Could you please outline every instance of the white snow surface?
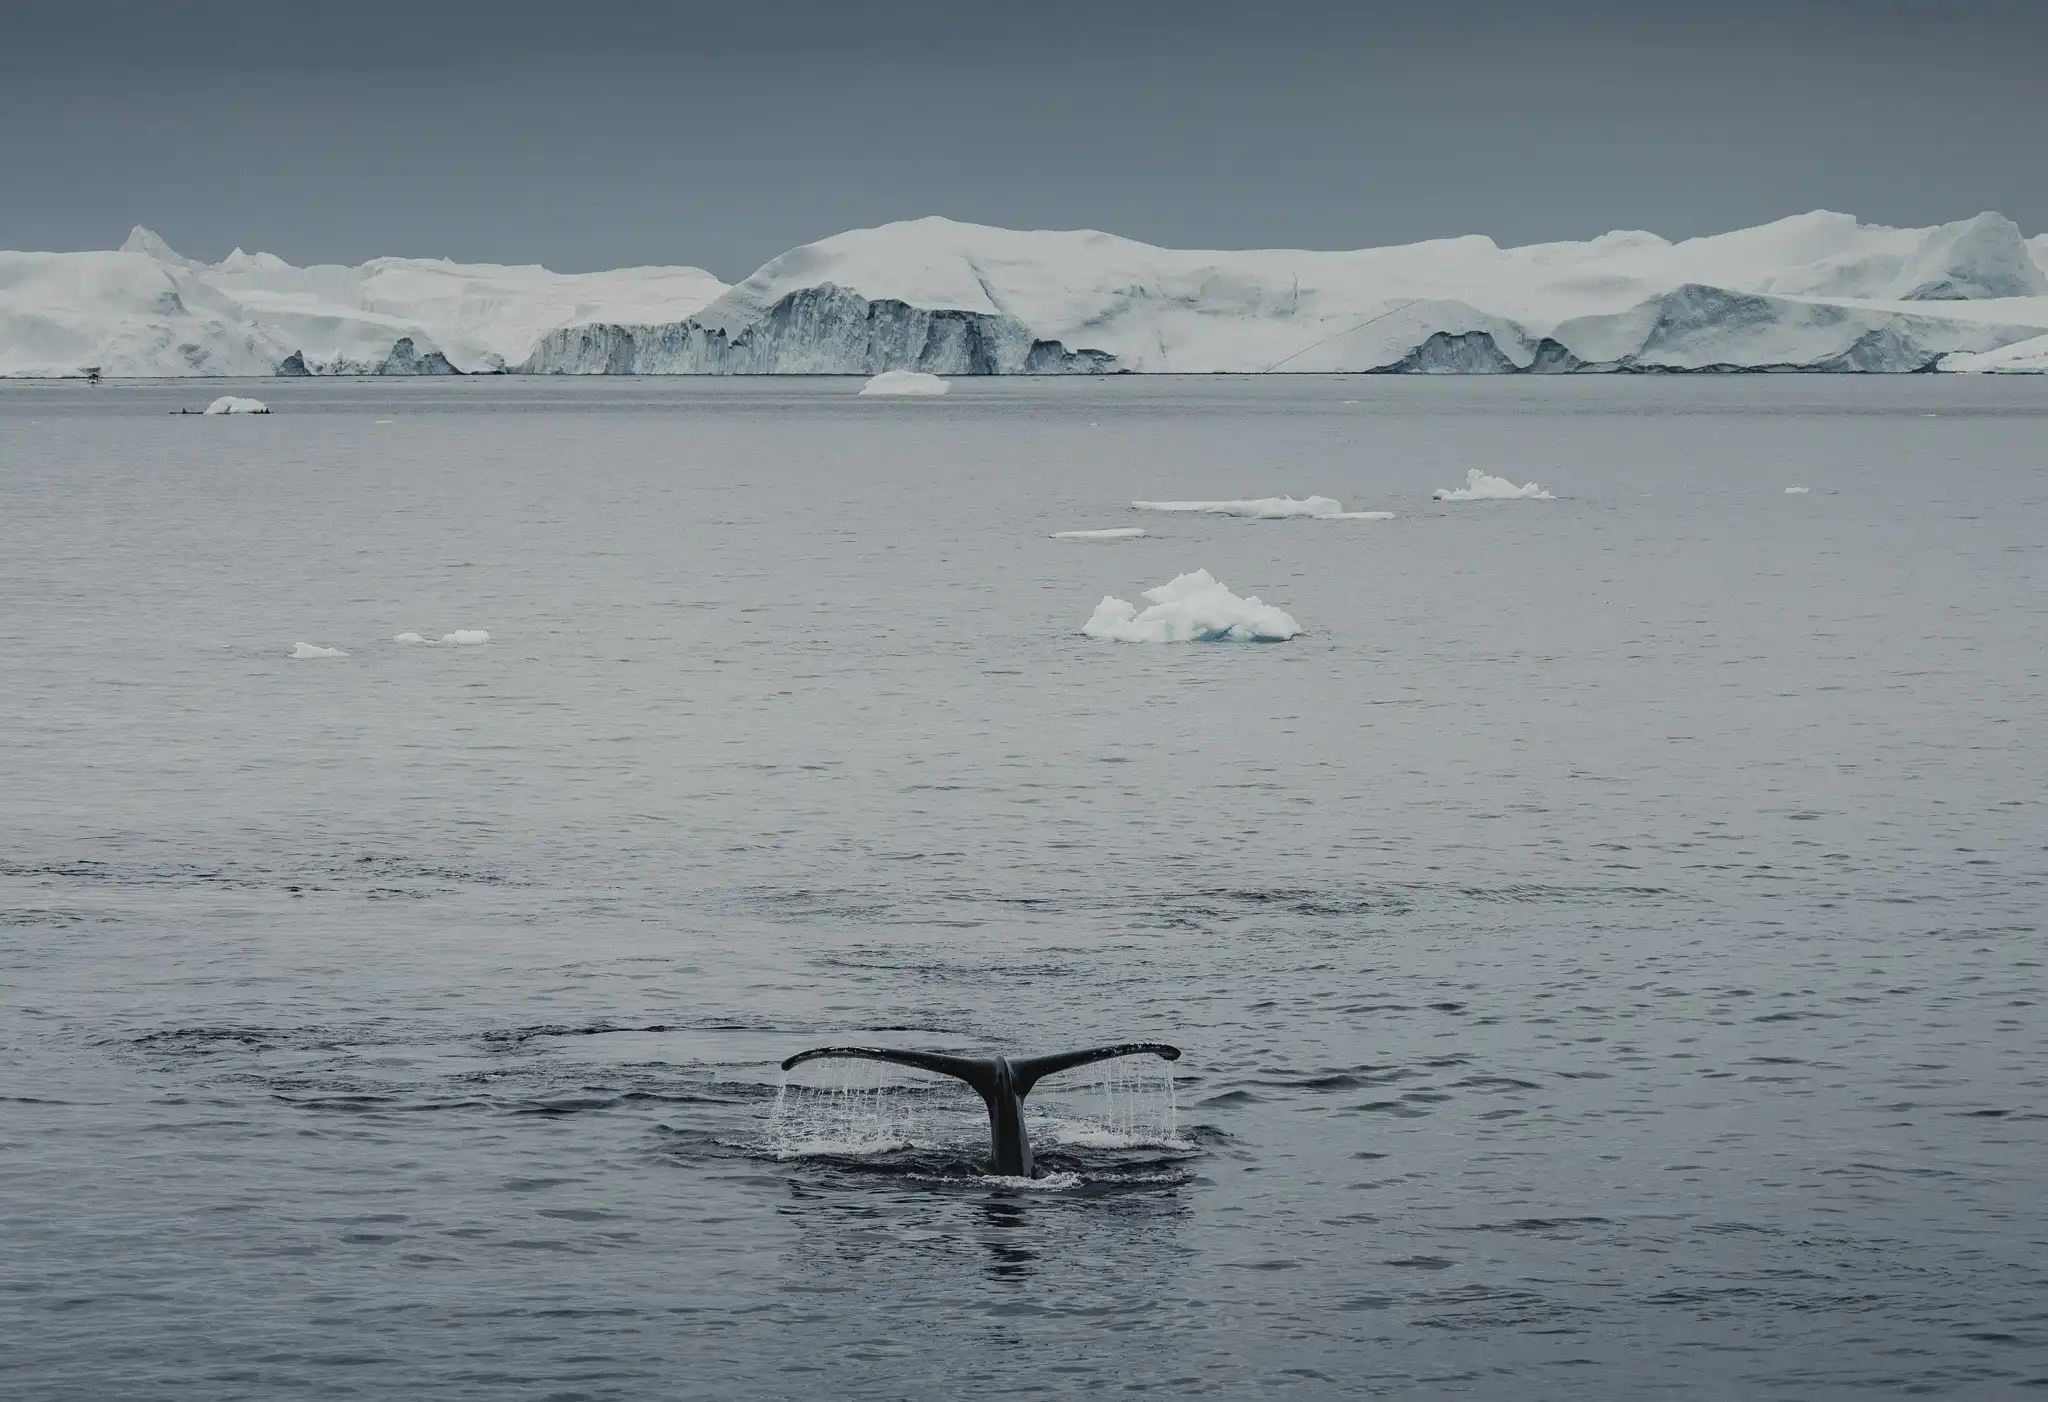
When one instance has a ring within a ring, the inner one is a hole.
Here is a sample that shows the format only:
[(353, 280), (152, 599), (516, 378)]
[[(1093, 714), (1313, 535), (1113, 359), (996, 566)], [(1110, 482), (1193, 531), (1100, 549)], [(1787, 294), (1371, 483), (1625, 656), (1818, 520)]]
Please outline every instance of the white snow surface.
[(1456, 502), (1491, 500), (1554, 500), (1553, 494), (1533, 482), (1518, 486), (1508, 479), (1488, 474), (1479, 469), (1468, 469), (1464, 488), (1436, 489), (1432, 495), (1437, 500)]
[(1081, 630), (1089, 637), (1124, 642), (1174, 643), (1196, 641), (1281, 641), (1295, 637), (1303, 630), (1290, 615), (1251, 596), (1240, 598), (1203, 568), (1144, 592), (1150, 606), (1141, 611), (1126, 601), (1106, 595)]
[(1991, 212), (1934, 228), (1894, 229), (1822, 210), (1742, 231), (1674, 242), (1637, 230), (1505, 250), (1483, 235), (1353, 252), (1169, 250), (1094, 231), (1013, 231), (931, 217), (845, 233), (784, 253), (735, 286), (694, 320), (728, 339), (771, 322), (774, 308), (795, 295), (827, 288), (865, 300), (995, 319), (1019, 345), (1043, 340), (1110, 356), (1116, 369), (1163, 372), (1349, 371), (1395, 367), (1420, 370), (1517, 370), (1569, 356), (1596, 365), (1690, 369), (1792, 365), (1856, 369), (1917, 369), (1947, 351), (1982, 351), (2048, 330), (2048, 273), (2012, 221)]
[(1163, 372), (1362, 371), (1457, 373), (1566, 368), (2038, 369), (2043, 348), (1980, 364), (1978, 359), (2048, 335), (2048, 235), (2031, 238), (1993, 212), (1929, 228), (1893, 229), (1818, 210), (1745, 230), (1674, 242), (1640, 230), (1506, 249), (1479, 235), (1352, 252), (1168, 250), (1093, 231), (1017, 231), (929, 218), (846, 232), (784, 253), (732, 288), (692, 266), (588, 273), (405, 257), (306, 268), (241, 250), (212, 265), (182, 255), (142, 228), (116, 252), (0, 252), (0, 375), (269, 375), (296, 359), (313, 373), (414, 372), (444, 356), (454, 369), (548, 368), (665, 370), (972, 371), (1055, 367)]
[(349, 656), (347, 652), (340, 649), (324, 647), (297, 641), (290, 656), (295, 659), (319, 659), (342, 658)]
[(379, 258), (358, 266), (323, 265), (300, 268), (268, 254), (236, 251), (215, 265), (184, 257), (149, 230), (137, 227), (119, 252), (0, 252), (0, 376), (68, 376), (96, 366), (107, 376), (271, 376), (296, 352), (312, 373), (362, 373), (376, 369), (406, 337), (422, 357), (439, 351), (460, 371), (501, 369), (525, 360), (541, 336), (560, 327), (592, 322), (666, 322), (688, 316), (723, 294), (726, 284), (694, 267), (635, 268), (589, 274), (560, 274), (538, 266), (461, 264), (442, 259)]
[(2017, 373), (2048, 374), (2048, 335), (2042, 335), (1983, 352), (1958, 352), (1944, 357), (1939, 366), (1942, 371), (1981, 373)]
[(1139, 526), (1100, 529), (1082, 529), (1054, 532), (1050, 538), (1065, 540), (1113, 540), (1146, 537), (1147, 531)]
[(265, 402), (252, 398), (223, 395), (211, 402), (203, 412), (207, 416), (253, 414), (266, 414), (270, 413)]
[(889, 370), (869, 378), (859, 392), (860, 397), (918, 397), (941, 396), (948, 392), (950, 384), (947, 380), (927, 373), (907, 370)]

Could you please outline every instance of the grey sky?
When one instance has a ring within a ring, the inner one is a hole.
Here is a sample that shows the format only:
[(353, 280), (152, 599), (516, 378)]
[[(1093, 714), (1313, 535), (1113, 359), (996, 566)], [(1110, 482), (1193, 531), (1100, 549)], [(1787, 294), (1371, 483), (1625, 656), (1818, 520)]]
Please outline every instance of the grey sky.
[(1479, 231), (1511, 244), (1640, 226), (1677, 238), (1826, 206), (1889, 224), (1925, 224), (1998, 208), (2035, 234), (2048, 228), (2048, 4), (2030, 0), (1722, 0), (1718, 3), (1463, 0), (1429, 4), (1056, 0), (997, 6), (958, 0), (756, 0), (736, 5), (361, 0), (345, 6), (9, 0), (0, 19), (0, 247), (108, 248), (141, 221), (192, 255), (216, 259), (237, 243), (308, 263), (404, 253), (587, 269), (645, 262), (696, 263), (733, 280), (785, 248), (847, 228), (929, 213), (1020, 227), (1092, 227), (1182, 247), (1352, 247)]

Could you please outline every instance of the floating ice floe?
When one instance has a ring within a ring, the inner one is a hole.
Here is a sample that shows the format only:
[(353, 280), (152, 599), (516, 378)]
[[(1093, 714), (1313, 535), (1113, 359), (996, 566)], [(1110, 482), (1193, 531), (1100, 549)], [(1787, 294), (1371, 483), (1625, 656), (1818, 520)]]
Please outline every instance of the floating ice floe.
[(863, 397), (904, 396), (938, 396), (946, 394), (950, 387), (949, 381), (920, 371), (892, 370), (875, 375), (867, 381), (858, 393)]
[(391, 642), (406, 645), (428, 645), (478, 646), (488, 643), (490, 635), (486, 630), (471, 629), (455, 631), (444, 635), (437, 641), (427, 638), (416, 632), (407, 631), (392, 636)]
[(290, 656), (295, 659), (317, 659), (344, 658), (350, 655), (345, 650), (317, 646), (301, 641), (297, 641)]
[(1144, 537), (1147, 533), (1143, 527), (1120, 527), (1118, 528), (1073, 530), (1053, 532), (1051, 538), (1065, 540), (1112, 540)]
[(257, 399), (224, 395), (213, 401), (202, 413), (208, 416), (247, 414), (261, 415), (271, 413), (265, 403)]
[(1082, 629), (1087, 636), (1121, 642), (1280, 641), (1292, 638), (1302, 631), (1296, 620), (1279, 608), (1263, 604), (1257, 597), (1238, 597), (1203, 568), (1149, 590), (1142, 595), (1151, 605), (1141, 612), (1127, 601), (1106, 595)]
[(1784, 489), (1784, 493), (1790, 495), (1798, 495), (1809, 494), (1811, 489), (1805, 486), (1789, 486)]
[(1312, 495), (1299, 500), (1289, 497), (1209, 501), (1132, 501), (1133, 509), (1172, 513), (1209, 514), (1263, 520), (1304, 518), (1334, 520), (1392, 520), (1394, 513), (1379, 511), (1345, 511), (1341, 502), (1324, 496)]
[(1508, 479), (1487, 474), (1478, 469), (1468, 469), (1465, 487), (1435, 490), (1432, 495), (1437, 500), (1458, 502), (1488, 500), (1554, 499), (1553, 494), (1543, 489), (1534, 481), (1518, 487)]

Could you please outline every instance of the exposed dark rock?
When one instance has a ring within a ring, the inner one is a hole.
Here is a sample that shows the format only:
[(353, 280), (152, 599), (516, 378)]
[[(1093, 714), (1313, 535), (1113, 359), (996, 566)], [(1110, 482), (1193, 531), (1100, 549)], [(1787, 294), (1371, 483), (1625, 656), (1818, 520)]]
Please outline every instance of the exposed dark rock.
[(1544, 337), (1535, 346), (1532, 361), (1525, 369), (1530, 373), (1575, 373), (1591, 368), (1590, 364), (1560, 342), (1550, 337)]
[(1491, 334), (1484, 331), (1453, 333), (1435, 332), (1400, 360), (1373, 370), (1368, 373), (1406, 374), (1518, 374), (1519, 368), (1499, 348)]
[(736, 329), (697, 318), (646, 327), (594, 324), (566, 328), (546, 335), (521, 369), (529, 373), (634, 374), (873, 374), (897, 368), (946, 375), (1106, 373), (1118, 368), (1111, 354), (1034, 337), (1025, 326), (1009, 317), (946, 309), (928, 310), (893, 300), (870, 301), (829, 284), (792, 293)]
[(395, 342), (390, 353), (372, 372), (377, 375), (455, 375), (460, 373), (439, 350), (433, 350), (421, 355), (411, 337), (403, 337)]

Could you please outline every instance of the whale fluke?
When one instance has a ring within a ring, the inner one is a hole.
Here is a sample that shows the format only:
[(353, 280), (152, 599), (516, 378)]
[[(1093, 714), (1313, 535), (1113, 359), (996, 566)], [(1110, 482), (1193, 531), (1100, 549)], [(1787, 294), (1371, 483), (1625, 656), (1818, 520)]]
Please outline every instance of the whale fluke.
[(1118, 1057), (1149, 1054), (1171, 1061), (1180, 1059), (1180, 1049), (1164, 1043), (1133, 1042), (1030, 1058), (971, 1057), (935, 1052), (867, 1047), (821, 1047), (795, 1054), (781, 1063), (784, 1072), (809, 1060), (838, 1057), (896, 1063), (951, 1076), (967, 1083), (983, 1098), (990, 1116), (992, 1149), (991, 1172), (999, 1176), (1032, 1177), (1033, 1159), (1023, 1121), (1022, 1102), (1042, 1078), (1079, 1066)]

